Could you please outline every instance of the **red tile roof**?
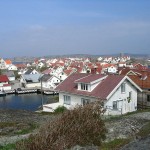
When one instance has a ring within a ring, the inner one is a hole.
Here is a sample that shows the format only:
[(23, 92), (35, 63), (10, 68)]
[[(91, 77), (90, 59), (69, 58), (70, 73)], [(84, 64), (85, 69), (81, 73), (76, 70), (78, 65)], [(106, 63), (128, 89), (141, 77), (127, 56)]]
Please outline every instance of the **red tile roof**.
[[(112, 91), (120, 82), (125, 76), (117, 75), (108, 75), (102, 82), (98, 84), (98, 86), (94, 88), (91, 92), (85, 91), (81, 91), (77, 89), (77, 83), (75, 83), (75, 81), (84, 77), (88, 78), (87, 76), (90, 74), (84, 74), (84, 73), (82, 74), (76, 73), (69, 76), (69, 77), (56, 87), (56, 90), (69, 93), (73, 94), (82, 95), (86, 96), (95, 97), (99, 99), (106, 99), (107, 97)], [(88, 77), (91, 78), (91, 76)]]
[(24, 64), (16, 64), (14, 65), (18, 68), (26, 68), (26, 65)]
[(7, 76), (5, 75), (0, 75), (0, 82), (8, 82), (9, 80)]
[(74, 71), (71, 69), (66, 69), (65, 71), (64, 69), (64, 73), (68, 76)]
[(129, 75), (128, 77), (132, 79), (140, 88), (145, 89), (150, 89), (150, 76), (146, 76), (148, 77), (144, 79), (146, 80), (142, 80), (142, 77), (133, 75)]
[(88, 75), (87, 76), (82, 78), (75, 81), (77, 83), (91, 83), (91, 82), (101, 78), (107, 75), (95, 74), (90, 74)]
[(6, 64), (10, 65), (11, 64), (12, 64), (11, 60), (7, 59), (6, 61), (5, 59)]

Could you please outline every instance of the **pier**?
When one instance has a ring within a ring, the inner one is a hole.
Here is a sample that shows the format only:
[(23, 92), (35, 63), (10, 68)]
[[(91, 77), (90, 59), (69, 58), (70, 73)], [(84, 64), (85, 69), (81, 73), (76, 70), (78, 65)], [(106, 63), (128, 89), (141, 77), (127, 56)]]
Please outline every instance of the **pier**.
[(50, 90), (46, 90), (36, 89), (22, 89), (21, 88), (12, 90), (3, 91), (3, 93), (0, 93), (0, 96), (5, 96), (9, 94), (16, 94), (16, 95), (20, 94), (24, 94), (35, 93), (47, 95), (57, 95), (58, 93), (58, 92)]

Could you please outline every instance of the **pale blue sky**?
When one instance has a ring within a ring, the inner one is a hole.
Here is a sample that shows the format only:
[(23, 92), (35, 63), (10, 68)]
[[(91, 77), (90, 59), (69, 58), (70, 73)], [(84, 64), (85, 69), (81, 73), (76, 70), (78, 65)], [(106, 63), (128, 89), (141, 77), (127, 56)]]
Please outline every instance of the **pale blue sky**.
[(126, 53), (145, 53), (150, 54), (150, 0), (0, 0), (0, 57), (30, 56), (39, 56), (69, 54), (93, 54), (97, 55), (106, 54), (111, 54), (123, 52)]

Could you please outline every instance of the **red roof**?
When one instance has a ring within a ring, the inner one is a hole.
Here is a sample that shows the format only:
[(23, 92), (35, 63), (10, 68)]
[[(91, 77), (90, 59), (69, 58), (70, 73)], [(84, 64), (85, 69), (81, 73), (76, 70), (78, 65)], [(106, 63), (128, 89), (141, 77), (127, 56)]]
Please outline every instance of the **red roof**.
[(95, 74), (90, 74), (88, 75), (87, 76), (82, 78), (75, 81), (77, 83), (89, 83), (96, 80), (101, 78), (107, 75)]
[(56, 87), (56, 90), (69, 93), (73, 94), (82, 95), (86, 96), (95, 97), (99, 99), (106, 99), (107, 97), (112, 91), (120, 82), (125, 76), (117, 75), (109, 75), (100, 83), (90, 92), (86, 91), (81, 91), (77, 89), (77, 83), (75, 83), (75, 81), (80, 79), (84, 77), (85, 77), (87, 81), (88, 77), (89, 76), (89, 79), (92, 77), (87, 74), (75, 73), (69, 76), (69, 77)]
[[(130, 77), (139, 87), (143, 89), (150, 89), (150, 76), (136, 76), (136, 75), (129, 75), (128, 77)], [(146, 78), (144, 79), (144, 77)], [(143, 79), (142, 78), (143, 78)]]
[(5, 59), (6, 64), (10, 65), (11, 64), (12, 64), (11, 60), (7, 59), (6, 61)]
[(26, 65), (24, 64), (16, 64), (14, 65), (18, 68), (26, 68)]
[(8, 82), (9, 80), (7, 76), (5, 75), (0, 75), (0, 82)]
[(65, 72), (64, 73), (68, 76), (72, 73), (73, 70), (71, 69), (67, 69), (63, 71)]

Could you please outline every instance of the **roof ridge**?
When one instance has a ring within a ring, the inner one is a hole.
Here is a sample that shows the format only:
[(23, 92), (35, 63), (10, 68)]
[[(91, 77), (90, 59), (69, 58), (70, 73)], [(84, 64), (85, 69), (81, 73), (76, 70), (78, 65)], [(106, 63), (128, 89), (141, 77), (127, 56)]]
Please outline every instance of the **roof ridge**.
[(93, 74), (89, 74), (89, 75), (82, 77), (74, 81), (74, 82), (78, 82), (77, 81), (90, 76)]

